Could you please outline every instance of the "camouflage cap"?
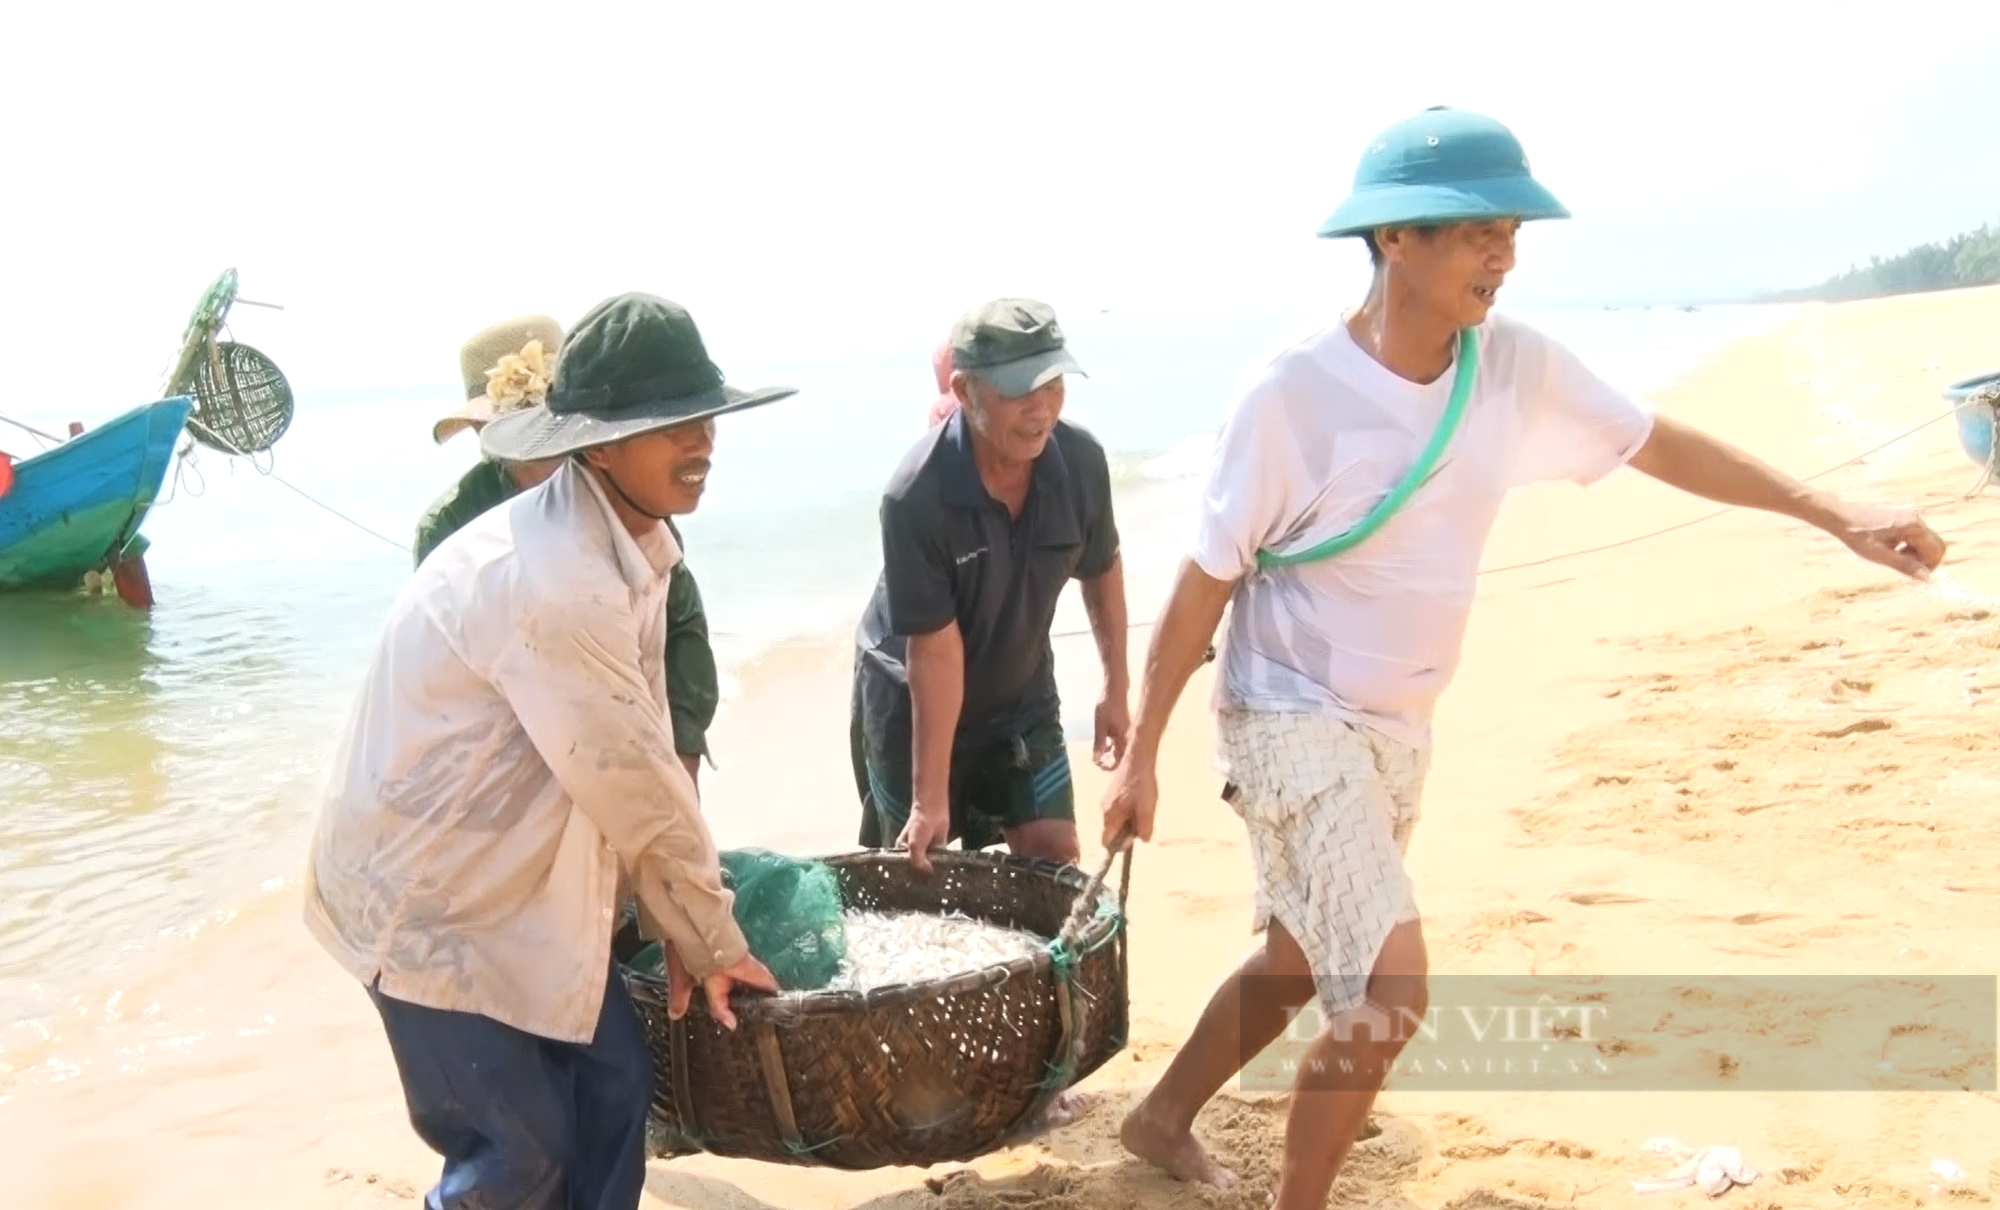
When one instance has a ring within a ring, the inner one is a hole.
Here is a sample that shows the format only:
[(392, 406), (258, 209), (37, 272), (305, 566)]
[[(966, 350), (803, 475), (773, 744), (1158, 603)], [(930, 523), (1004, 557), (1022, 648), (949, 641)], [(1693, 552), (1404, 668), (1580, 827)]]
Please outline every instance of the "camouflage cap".
[(1065, 348), (1065, 339), (1051, 306), (1033, 299), (1003, 298), (978, 305), (962, 315), (953, 328), (950, 344), (953, 367), (988, 382), (1003, 398), (1016, 398), (1028, 394), (1064, 373), (1086, 374)]

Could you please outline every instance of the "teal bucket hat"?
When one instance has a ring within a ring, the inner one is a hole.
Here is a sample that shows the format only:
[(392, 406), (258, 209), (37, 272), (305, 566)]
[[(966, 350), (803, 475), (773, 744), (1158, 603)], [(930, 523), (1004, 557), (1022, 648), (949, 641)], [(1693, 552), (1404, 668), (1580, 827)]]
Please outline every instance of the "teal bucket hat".
[(1569, 218), (1569, 211), (1530, 174), (1528, 159), (1518, 139), (1502, 123), (1472, 112), (1439, 106), (1397, 122), (1375, 136), (1361, 158), (1349, 195), (1317, 231), (1319, 238), (1350, 236), (1385, 227), (1515, 218), (1524, 220)]

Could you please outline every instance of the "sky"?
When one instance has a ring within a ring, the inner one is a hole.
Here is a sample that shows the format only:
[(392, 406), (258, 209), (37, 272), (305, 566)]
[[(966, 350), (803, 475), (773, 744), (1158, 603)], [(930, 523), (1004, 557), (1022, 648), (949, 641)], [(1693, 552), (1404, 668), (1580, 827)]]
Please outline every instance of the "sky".
[(646, 289), (689, 305), (724, 369), (905, 348), (921, 359), (964, 307), (995, 294), (1035, 294), (1063, 310), (1282, 312), (1352, 302), (1366, 275), (1358, 243), (1313, 239), (1373, 132), (1430, 104), (1471, 107), (1507, 122), (1574, 219), (1530, 226), (1502, 306), (1672, 302), (1817, 281), (1868, 257), (2000, 219), (2000, 111), (1989, 66), (2000, 39), (2000, 4), (1787, 2), (1342, 4), (872, 3), (348, 3), (310, 6), (214, 0), (201, 6), (34, 4), (12, 14), (0, 69), (8, 237), (0, 243), (0, 324), (15, 337), (15, 389), (98, 415), (153, 397), (196, 297), (223, 267), (238, 268), (243, 297), (283, 304), (283, 313), (237, 309), (234, 332), (275, 356), (301, 390), (455, 381), (458, 343), (489, 321), (533, 310), (569, 323), (610, 293)]

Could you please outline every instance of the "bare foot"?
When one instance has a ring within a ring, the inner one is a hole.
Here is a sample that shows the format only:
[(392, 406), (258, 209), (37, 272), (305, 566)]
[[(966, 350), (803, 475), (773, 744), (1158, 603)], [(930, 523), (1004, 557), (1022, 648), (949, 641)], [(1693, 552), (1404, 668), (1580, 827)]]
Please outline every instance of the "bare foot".
[(1161, 1123), (1143, 1099), (1126, 1117), (1120, 1129), (1121, 1143), (1136, 1157), (1164, 1170), (1177, 1179), (1225, 1189), (1236, 1182), (1235, 1174), (1214, 1162), (1190, 1131), (1176, 1131)]
[(1100, 1094), (1080, 1091), (1072, 1088), (1062, 1091), (1044, 1111), (1040, 1119), (1041, 1129), (1053, 1129), (1068, 1125), (1090, 1111), (1101, 1099)]
[(1010, 1139), (1010, 1145), (1015, 1145), (1056, 1129), (1069, 1125), (1087, 1113), (1099, 1103), (1102, 1097), (1098, 1093), (1067, 1089), (1055, 1097), (1038, 1116), (1019, 1129)]

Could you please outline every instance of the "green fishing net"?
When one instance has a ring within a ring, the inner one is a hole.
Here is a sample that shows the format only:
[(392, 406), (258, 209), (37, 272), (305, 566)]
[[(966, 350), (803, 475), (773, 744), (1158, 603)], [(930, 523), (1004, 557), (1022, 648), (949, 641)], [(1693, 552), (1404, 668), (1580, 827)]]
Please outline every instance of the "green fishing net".
[[(720, 858), (724, 885), (735, 893), (734, 915), (753, 955), (769, 969), (783, 991), (814, 991), (825, 987), (833, 978), (845, 956), (844, 906), (838, 876), (825, 862), (801, 860), (760, 848), (721, 851)], [(626, 964), (643, 973), (664, 977), (663, 954), (657, 941), (642, 949)]]

